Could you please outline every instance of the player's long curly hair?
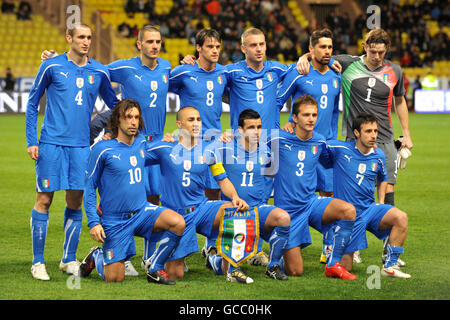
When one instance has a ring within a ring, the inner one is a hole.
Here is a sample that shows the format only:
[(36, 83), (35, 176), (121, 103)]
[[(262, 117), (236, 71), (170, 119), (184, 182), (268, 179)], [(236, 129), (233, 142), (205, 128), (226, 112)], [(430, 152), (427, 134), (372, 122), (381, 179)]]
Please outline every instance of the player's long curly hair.
[(108, 127), (113, 134), (114, 139), (117, 137), (120, 124), (120, 117), (125, 117), (126, 112), (131, 108), (137, 108), (139, 111), (139, 124), (138, 131), (142, 131), (144, 125), (144, 121), (142, 116), (142, 112), (140, 106), (138, 102), (132, 99), (124, 99), (119, 102), (114, 108), (110, 117), (108, 121)]

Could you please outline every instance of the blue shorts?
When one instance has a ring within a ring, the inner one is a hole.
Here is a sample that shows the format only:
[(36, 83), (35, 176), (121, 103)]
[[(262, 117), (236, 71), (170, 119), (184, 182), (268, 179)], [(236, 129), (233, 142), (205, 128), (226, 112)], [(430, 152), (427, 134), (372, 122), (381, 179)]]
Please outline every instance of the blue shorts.
[[(206, 201), (194, 208), (194, 211), (187, 213), (190, 210), (183, 209), (173, 210), (182, 215), (185, 221), (185, 229), (183, 234), (177, 247), (172, 255), (168, 260), (169, 261), (186, 257), (191, 254), (199, 251), (197, 236), (197, 232), (207, 237), (213, 235), (216, 230), (212, 231), (213, 224), (218, 211), (225, 201), (218, 200), (216, 201)], [(151, 241), (153, 242), (158, 241), (162, 238), (164, 233), (160, 234), (153, 234)]]
[(271, 212), (278, 207), (266, 204), (262, 204), (257, 206), (259, 217), (259, 228), (260, 238), (268, 242), (272, 232), (268, 233), (265, 232), (264, 227), (266, 221), (270, 213)]
[(317, 185), (316, 190), (318, 190), (326, 192), (333, 192), (333, 168), (324, 168), (320, 163), (317, 167)]
[(101, 224), (106, 235), (106, 238), (103, 244), (103, 252), (105, 264), (109, 264), (127, 259), (136, 254), (134, 236), (142, 237), (146, 239), (150, 239), (152, 235), (152, 231), (155, 223), (160, 214), (168, 208), (153, 205), (152, 203), (147, 203), (147, 205), (132, 215), (128, 213), (124, 213), (122, 217), (115, 219), (101, 219)]
[(298, 246), (302, 248), (309, 246), (312, 242), (309, 226), (311, 226), (318, 231), (322, 233), (327, 232), (332, 224), (326, 225), (322, 225), (322, 217), (325, 210), (333, 198), (325, 197), (315, 196), (304, 206), (295, 210), (286, 210), (290, 215), (291, 220), (289, 236), (289, 240), (286, 246), (286, 249), (291, 249)]
[(379, 230), (379, 226), (382, 219), (387, 212), (394, 207), (390, 205), (374, 203), (362, 213), (357, 215), (353, 229), (350, 242), (345, 251), (346, 254), (361, 250), (368, 248), (367, 240), (366, 235), (366, 230), (370, 231), (373, 234), (379, 239), (382, 240), (386, 238), (390, 234), (391, 230), (390, 228), (385, 230)]
[(39, 156), (35, 163), (36, 175), (36, 192), (52, 192), (60, 190), (84, 190), (85, 180), (85, 172), (87, 169), (90, 147), (76, 147), (62, 146), (44, 143), (39, 143)]
[(161, 176), (160, 165), (157, 164), (153, 165), (145, 166), (145, 174), (147, 177), (145, 187), (146, 185), (146, 195), (148, 196), (157, 195), (161, 195)]

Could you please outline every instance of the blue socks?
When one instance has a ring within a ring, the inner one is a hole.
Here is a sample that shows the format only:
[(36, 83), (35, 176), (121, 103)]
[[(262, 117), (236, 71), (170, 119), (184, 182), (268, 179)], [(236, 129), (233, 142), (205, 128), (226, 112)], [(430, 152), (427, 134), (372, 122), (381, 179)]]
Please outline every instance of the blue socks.
[(31, 212), (31, 216), (30, 223), (32, 238), (32, 243), (33, 259), (32, 264), (40, 263), (43, 264), (45, 263), (44, 256), (44, 251), (48, 225), (49, 213), (41, 213), (33, 209)]
[(82, 225), (82, 210), (80, 209), (77, 210), (68, 208), (66, 206), (64, 214), (64, 220), (63, 225), (65, 238), (63, 248), (64, 250), (63, 255), (62, 262), (65, 263), (76, 260), (76, 253), (81, 233)]
[(387, 246), (387, 255), (384, 267), (387, 268), (391, 266), (396, 264), (398, 260), (400, 254), (403, 254), (404, 250), (403, 247), (397, 246), (391, 246), (389, 243)]
[(155, 251), (156, 249), (157, 242), (148, 240), (144, 238), (144, 249), (143, 260), (146, 260), (150, 258)]
[(353, 226), (355, 222), (354, 220), (340, 220), (335, 222), (335, 225), (333, 239), (333, 244), (331, 256), (327, 260), (327, 265), (330, 267), (341, 261), (342, 257), (351, 237)]
[[(281, 265), (281, 259), (283, 255), (285, 247), (288, 241), (289, 233), (289, 226), (278, 226), (274, 228), (274, 229), (269, 240), (270, 250), (270, 254), (268, 268), (270, 268), (276, 265)], [(262, 245), (263, 240), (260, 238), (260, 242)]]
[(167, 260), (172, 254), (176, 248), (180, 240), (182, 235), (179, 235), (169, 230), (164, 232), (164, 237), (160, 240), (158, 249), (156, 250), (155, 255), (149, 268), (149, 273), (155, 272), (159, 270), (164, 270), (164, 265)]

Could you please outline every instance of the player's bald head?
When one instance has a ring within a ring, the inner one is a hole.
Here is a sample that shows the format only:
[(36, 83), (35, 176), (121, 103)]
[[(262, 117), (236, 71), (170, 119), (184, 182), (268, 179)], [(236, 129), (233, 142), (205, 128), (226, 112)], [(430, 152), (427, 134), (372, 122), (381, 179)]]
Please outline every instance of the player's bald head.
[(176, 121), (181, 121), (185, 119), (188, 115), (193, 113), (197, 113), (199, 114), (198, 110), (195, 107), (189, 106), (185, 107), (184, 107), (179, 110), (176, 115)]

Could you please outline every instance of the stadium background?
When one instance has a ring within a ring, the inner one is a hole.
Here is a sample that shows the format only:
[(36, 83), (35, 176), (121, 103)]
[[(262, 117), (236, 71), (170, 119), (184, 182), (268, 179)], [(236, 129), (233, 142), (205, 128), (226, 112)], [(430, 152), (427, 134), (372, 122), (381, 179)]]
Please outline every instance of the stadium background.
[[(396, 0), (378, 1), (356, 0), (271, 0), (213, 0), (207, 1), (192, 0), (2, 0), (0, 20), (0, 81), (3, 91), (0, 96), (0, 113), (25, 113), (27, 93), (30, 89), (40, 64), (40, 54), (44, 48), (52, 48), (61, 53), (68, 50), (64, 35), (67, 20), (74, 13), (66, 9), (73, 4), (80, 8), (81, 21), (93, 26), (94, 37), (89, 56), (105, 64), (118, 59), (134, 57), (139, 54), (136, 48), (137, 31), (146, 23), (160, 26), (164, 41), (160, 57), (168, 59), (173, 67), (179, 64), (180, 57), (194, 53), (193, 39), (196, 32), (205, 26), (217, 29), (223, 35), (223, 47), (219, 63), (226, 64), (244, 59), (239, 44), (241, 31), (250, 26), (256, 26), (263, 30), (267, 37), (267, 59), (288, 63), (295, 61), (300, 55), (308, 50), (309, 35), (317, 28), (328, 27), (335, 33), (334, 54), (347, 53), (354, 55), (362, 54), (362, 40), (367, 30), (366, 22), (373, 13), (366, 13), (368, 6), (376, 4), (381, 10), (381, 26), (390, 33), (393, 45), (387, 57), (402, 66), (406, 80), (408, 106), (413, 112), (414, 106), (413, 92), (417, 87), (447, 89), (450, 75), (449, 44), (450, 25), (448, 0)], [(9, 66), (16, 81), (12, 90), (5, 90), (6, 70)], [(442, 91), (437, 102), (443, 105), (448, 91)], [(450, 112), (450, 107), (436, 107), (439, 112)], [(421, 101), (429, 101), (430, 96), (438, 99), (435, 95), (427, 95)], [(40, 105), (45, 105), (44, 98)]]

